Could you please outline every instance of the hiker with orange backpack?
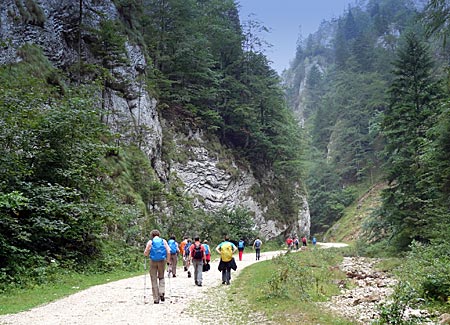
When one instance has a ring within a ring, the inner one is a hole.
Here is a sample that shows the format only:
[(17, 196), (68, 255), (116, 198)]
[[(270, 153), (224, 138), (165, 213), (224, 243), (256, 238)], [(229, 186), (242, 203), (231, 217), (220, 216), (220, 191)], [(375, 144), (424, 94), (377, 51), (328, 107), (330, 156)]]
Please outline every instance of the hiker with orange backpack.
[(185, 236), (183, 237), (183, 241), (180, 243), (179, 248), (181, 254), (184, 270), (185, 271), (187, 271), (186, 262), (184, 258), (185, 254), (185, 247), (187, 243), (188, 238), (189, 237)]
[(224, 241), (219, 244), (216, 248), (216, 250), (220, 256), (220, 262), (218, 268), (218, 270), (222, 272), (222, 284), (230, 285), (231, 275), (231, 269), (236, 270), (237, 266), (235, 261), (232, 255), (236, 252), (237, 248), (233, 243), (229, 241), (229, 237), (225, 235)]

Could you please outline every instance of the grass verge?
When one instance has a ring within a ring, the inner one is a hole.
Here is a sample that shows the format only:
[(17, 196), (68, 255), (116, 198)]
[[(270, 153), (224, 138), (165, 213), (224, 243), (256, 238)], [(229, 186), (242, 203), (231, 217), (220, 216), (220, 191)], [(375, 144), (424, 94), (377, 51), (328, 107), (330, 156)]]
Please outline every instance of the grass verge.
[(272, 260), (257, 263), (244, 269), (234, 283), (233, 288), (228, 292), (229, 300), (244, 301), (253, 314), (264, 314), (268, 321), (278, 324), (327, 324), (340, 325), (355, 324), (351, 320), (343, 319), (320, 308), (319, 302), (327, 301), (331, 296), (339, 293), (338, 283), (346, 280), (346, 276), (336, 267), (342, 260), (342, 254), (337, 249), (330, 249), (324, 250), (317, 249), (295, 253), (290, 253)]

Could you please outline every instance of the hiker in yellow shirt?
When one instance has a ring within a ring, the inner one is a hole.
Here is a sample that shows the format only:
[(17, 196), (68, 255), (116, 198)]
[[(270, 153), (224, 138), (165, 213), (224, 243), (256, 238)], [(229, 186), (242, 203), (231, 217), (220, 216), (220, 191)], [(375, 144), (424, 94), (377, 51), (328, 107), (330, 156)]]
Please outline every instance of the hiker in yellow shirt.
[(216, 248), (216, 250), (221, 257), (218, 269), (222, 272), (222, 284), (230, 285), (231, 275), (231, 269), (236, 270), (237, 266), (235, 261), (232, 255), (236, 252), (237, 248), (233, 243), (229, 241), (229, 237), (225, 235), (224, 241), (219, 244)]

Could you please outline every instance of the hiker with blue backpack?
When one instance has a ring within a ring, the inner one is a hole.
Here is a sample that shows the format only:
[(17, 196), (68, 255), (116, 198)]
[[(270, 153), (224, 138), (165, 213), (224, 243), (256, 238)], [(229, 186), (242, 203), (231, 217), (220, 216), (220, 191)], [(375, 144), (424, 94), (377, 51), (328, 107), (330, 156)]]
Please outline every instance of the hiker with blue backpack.
[(210, 270), (210, 265), (209, 265), (211, 258), (211, 253), (210, 248), (208, 244), (208, 241), (205, 239), (203, 243), (203, 247), (205, 248), (206, 262), (203, 267), (203, 271), (206, 272)]
[(187, 271), (188, 277), (189, 279), (191, 276), (190, 266), (191, 266), (189, 254), (190, 254), (190, 246), (192, 245), (192, 241), (189, 237), (187, 240), (187, 242), (184, 247), (184, 253), (183, 257), (184, 265), (185, 265), (184, 270)]
[[(152, 239), (148, 241), (148, 242), (144, 251), (144, 256), (149, 256), (150, 260), (150, 274), (154, 304), (158, 304), (165, 301), (165, 280), (164, 282), (165, 273), (164, 275), (166, 262), (170, 254), (170, 248), (166, 240), (160, 237), (160, 232), (154, 228), (151, 233)], [(170, 267), (170, 261), (169, 264)]]
[(262, 242), (259, 238), (258, 236), (254, 242), (253, 247), (254, 250), (255, 248), (256, 254), (256, 260), (260, 260), (260, 252), (262, 244)]
[(245, 241), (241, 238), (238, 243), (239, 259), (239, 261), (242, 261), (243, 252), (245, 247)]
[(178, 259), (178, 255), (180, 251), (178, 243), (176, 242), (176, 238), (173, 234), (168, 241), (168, 243), (170, 250), (170, 256), (168, 260), (169, 264), (168, 272), (168, 276), (172, 275), (172, 277), (176, 277), (176, 271)]
[(220, 254), (220, 262), (218, 268), (218, 270), (222, 272), (222, 284), (230, 285), (231, 275), (231, 269), (236, 270), (237, 266), (232, 254), (236, 252), (237, 248), (233, 243), (229, 241), (229, 237), (225, 235), (224, 241), (219, 244), (216, 248), (217, 253)]

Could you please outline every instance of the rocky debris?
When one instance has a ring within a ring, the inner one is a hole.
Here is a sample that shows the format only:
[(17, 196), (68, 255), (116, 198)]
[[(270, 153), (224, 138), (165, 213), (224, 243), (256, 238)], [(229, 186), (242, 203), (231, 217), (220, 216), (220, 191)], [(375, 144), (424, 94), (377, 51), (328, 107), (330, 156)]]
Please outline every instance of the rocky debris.
[(439, 318), (439, 324), (450, 324), (450, 314), (445, 313), (447, 314), (442, 314)]
[[(340, 269), (344, 272), (351, 281), (351, 286), (343, 281), (339, 283), (341, 290), (341, 294), (337, 296), (332, 297), (331, 301), (324, 303), (325, 307), (349, 319), (352, 319), (359, 324), (369, 324), (379, 318), (380, 308), (381, 304), (389, 303), (389, 297), (394, 292), (394, 286), (399, 282), (390, 275), (384, 272), (375, 270), (375, 266), (381, 259), (357, 257), (345, 257)], [(414, 309), (408, 307), (404, 315), (405, 320), (410, 319), (420, 319), (420, 324), (437, 324), (432, 322), (430, 313), (425, 310)], [(450, 315), (447, 323), (440, 324), (450, 324)], [(346, 288), (354, 286), (353, 288)]]

